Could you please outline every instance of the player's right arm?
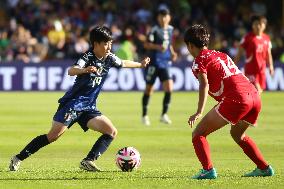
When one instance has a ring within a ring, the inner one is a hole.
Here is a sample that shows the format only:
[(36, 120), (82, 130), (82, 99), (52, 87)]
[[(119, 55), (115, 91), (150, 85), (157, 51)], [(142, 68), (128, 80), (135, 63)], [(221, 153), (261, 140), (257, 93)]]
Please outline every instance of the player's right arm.
[(155, 41), (155, 35), (157, 28), (155, 25), (151, 30), (146, 41), (144, 43), (144, 48), (148, 50), (155, 50), (160, 51), (162, 52), (166, 50), (166, 46), (165, 48), (162, 44), (156, 44)]
[(203, 111), (204, 111), (207, 100), (208, 95), (209, 87), (207, 76), (205, 73), (200, 73), (198, 74), (199, 86), (199, 96), (198, 107), (196, 113), (190, 116), (190, 118), (188, 120), (188, 124), (192, 127), (198, 118), (199, 119), (202, 115)]
[(68, 69), (68, 75), (72, 76), (84, 74), (89, 73), (93, 73), (97, 71), (97, 68), (93, 66), (89, 66), (85, 68), (81, 68), (79, 65), (76, 65), (72, 66), (72, 67)]
[(174, 49), (172, 45), (170, 45), (171, 58), (173, 62), (174, 60), (174, 63), (177, 59), (177, 54)]
[(273, 58), (272, 59), (271, 46), (272, 46), (270, 42), (270, 47), (268, 49), (268, 58), (267, 56), (268, 60), (267, 61), (268, 63), (270, 75), (272, 75), (273, 77), (274, 73)]
[(97, 68), (94, 66), (87, 66), (88, 58), (88, 52), (86, 53), (80, 58), (79, 59), (73, 66), (68, 69), (68, 75), (72, 76), (84, 74), (97, 72)]
[(147, 67), (148, 63), (149, 65), (150, 59), (151, 58), (147, 57), (145, 58), (140, 62), (142, 63), (132, 61), (130, 60), (122, 60), (122, 67), (127, 68), (143, 68)]
[(144, 48), (149, 50), (153, 50), (162, 51), (162, 52), (166, 50), (166, 48), (164, 46), (157, 44), (149, 42), (145, 42), (144, 44)]

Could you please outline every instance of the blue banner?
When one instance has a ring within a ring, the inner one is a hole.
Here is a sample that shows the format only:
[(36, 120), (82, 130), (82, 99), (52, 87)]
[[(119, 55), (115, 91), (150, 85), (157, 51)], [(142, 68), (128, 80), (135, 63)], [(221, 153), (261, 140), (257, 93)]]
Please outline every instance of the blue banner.
[[(74, 84), (75, 77), (68, 76), (67, 71), (74, 62), (70, 60), (64, 61), (49, 61), (36, 64), (26, 64), (17, 62), (9, 63), (0, 63), (0, 91), (65, 91)], [(112, 68), (109, 73), (108, 77), (103, 87), (103, 90), (108, 91), (130, 91), (128, 90), (139, 91), (144, 90), (145, 86), (143, 69), (134, 69), (124, 68), (118, 69)], [(191, 63), (186, 62), (174, 63), (171, 69), (174, 81), (174, 91), (194, 91), (198, 90), (198, 82), (191, 72)], [(284, 89), (284, 65), (277, 62), (275, 64), (275, 75), (271, 77), (267, 69), (267, 90), (274, 91), (278, 90), (283, 91)], [(157, 80), (155, 84), (155, 90), (161, 90), (161, 83)]]

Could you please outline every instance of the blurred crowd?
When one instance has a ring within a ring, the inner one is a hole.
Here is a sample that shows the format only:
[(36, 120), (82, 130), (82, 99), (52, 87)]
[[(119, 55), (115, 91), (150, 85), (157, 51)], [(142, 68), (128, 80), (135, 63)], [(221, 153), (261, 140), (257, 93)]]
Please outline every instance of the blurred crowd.
[(189, 24), (201, 23), (207, 25), (211, 32), (211, 48), (226, 52), (233, 56), (235, 55), (237, 46), (242, 36), (250, 30), (250, 16), (255, 13), (265, 15), (268, 20), (268, 25), (266, 31), (271, 37), (273, 47), (272, 52), (275, 59), (284, 59), (284, 27), (281, 19), (282, 15), (281, 5), (281, 0), (270, 1), (260, 0), (220, 0), (216, 1), (198, 0), (180, 0), (176, 1), (168, 0), (159, 0), (155, 1), (145, 0), (51, 0), (47, 1), (39, 0), (2, 0), (0, 3), (0, 62), (4, 62), (21, 61), (25, 63), (39, 63), (44, 60), (61, 59), (74, 59), (89, 48), (88, 37), (88, 31), (92, 26), (105, 24), (110, 27), (113, 33), (114, 38), (113, 51), (117, 53), (119, 57), (123, 58), (136, 60), (145, 55), (143, 44), (152, 25), (156, 23), (156, 15), (157, 9), (161, 6), (167, 6), (171, 10), (172, 20), (171, 24), (175, 27), (174, 34), (174, 46), (179, 55), (179, 60), (186, 59), (190, 61), (192, 57), (188, 56), (186, 49), (183, 43), (183, 33)]

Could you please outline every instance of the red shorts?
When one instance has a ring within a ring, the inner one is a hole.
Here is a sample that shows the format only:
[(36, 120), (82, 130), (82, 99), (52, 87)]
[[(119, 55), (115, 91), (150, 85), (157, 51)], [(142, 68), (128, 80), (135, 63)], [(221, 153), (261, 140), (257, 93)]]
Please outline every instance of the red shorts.
[(246, 77), (248, 78), (251, 83), (255, 85), (258, 84), (259, 84), (263, 91), (266, 87), (266, 79), (265, 70), (257, 73), (247, 73), (245, 72)]
[(256, 90), (251, 91), (253, 92), (247, 93), (237, 94), (229, 96), (224, 97), (215, 107), (216, 112), (225, 120), (229, 123), (233, 125), (237, 124), (240, 120), (242, 120), (250, 124), (255, 126), (257, 121), (258, 116), (261, 109), (261, 100), (259, 94)]

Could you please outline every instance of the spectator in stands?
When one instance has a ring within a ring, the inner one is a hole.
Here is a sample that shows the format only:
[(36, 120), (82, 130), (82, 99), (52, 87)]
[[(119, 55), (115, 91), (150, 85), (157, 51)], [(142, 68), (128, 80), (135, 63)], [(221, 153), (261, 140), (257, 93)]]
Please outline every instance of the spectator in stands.
[(122, 59), (135, 60), (137, 60), (136, 48), (132, 41), (133, 35), (133, 30), (129, 27), (127, 27), (124, 31), (119, 41), (120, 45), (118, 48), (118, 50), (116, 52), (117, 56)]
[[(17, 46), (12, 38), (18, 27), (23, 27), (31, 32), (31, 35), (37, 39), (38, 43), (46, 45), (45, 49), (50, 46), (48, 59), (56, 59), (60, 58), (64, 59), (76, 58), (75, 44), (79, 43), (83, 46), (82, 36), (77, 38), (76, 31), (91, 27), (92, 25), (103, 24), (108, 25), (114, 33), (114, 40), (122, 35), (122, 31), (116, 28), (126, 28), (130, 26), (134, 28), (135, 33), (133, 42), (137, 48), (135, 49), (142, 57), (144, 53), (141, 47), (141, 40), (155, 20), (153, 13), (155, 8), (159, 6), (160, 1), (138, 1), (140, 0), (124, 1), (122, 4), (120, 0), (112, 1), (88, 1), (84, 0), (70, 1), (43, 1), (40, 3), (34, 0), (25, 1), (13, 0), (4, 0), (3, 7), (0, 8), (0, 28), (7, 28), (9, 38), (12, 45), (8, 46), (6, 57), (2, 57), (2, 60), (15, 60), (14, 50)], [(218, 50), (229, 52), (234, 44), (234, 40), (238, 40), (249, 30), (249, 17), (253, 12), (260, 13), (264, 13), (270, 21), (269, 32), (273, 46), (272, 53), (274, 58), (278, 59), (283, 51), (284, 47), (283, 42), (284, 32), (278, 32), (282, 29), (281, 26), (281, 1), (273, 1), (273, 6), (267, 1), (249, 1), (245, 0), (233, 1), (189, 1), (185, 0), (175, 1), (166, 0), (162, 1), (172, 8), (172, 25), (176, 28), (177, 32), (182, 32), (189, 23), (197, 22), (208, 26), (212, 34), (211, 45)], [(65, 34), (65, 42), (62, 32), (54, 34), (61, 39), (56, 38), (55, 47), (52, 38), (50, 43), (47, 39), (52, 34), (49, 22), (55, 18), (59, 19)], [(180, 45), (176, 52), (181, 52), (183, 45)], [(176, 39), (177, 41), (181, 40), (181, 34)], [(116, 51), (116, 43), (112, 46)], [(124, 10), (122, 12), (117, 10)], [(179, 57), (184, 58), (184, 56)]]
[(50, 30), (48, 32), (47, 37), (48, 35), (49, 44), (49, 48), (50, 48), (49, 52), (49, 56), (51, 57), (56, 56), (53, 58), (64, 58), (65, 54), (64, 53), (64, 49), (66, 38), (66, 34), (63, 28), (62, 24), (59, 20), (55, 20), (53, 24), (53, 28)]
[(8, 38), (8, 34), (7, 30), (2, 30), (4, 31), (0, 31), (0, 61), (2, 60), (6, 60), (3, 58), (6, 58), (6, 54), (8, 53), (8, 49), (10, 44), (10, 39)]

